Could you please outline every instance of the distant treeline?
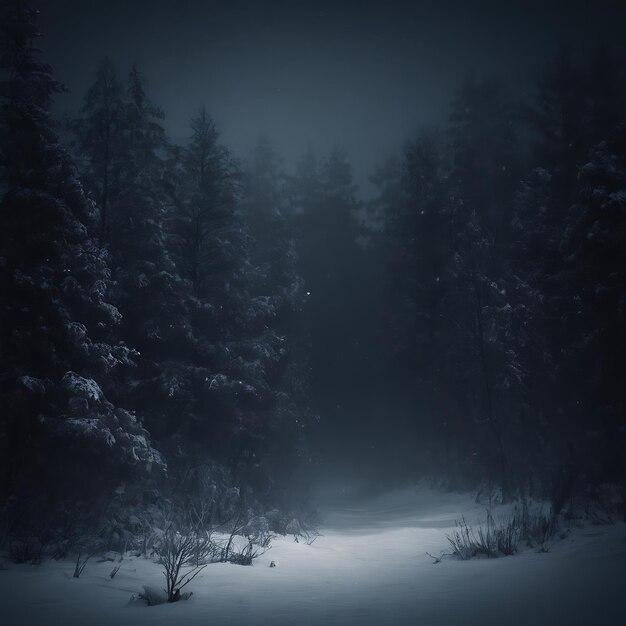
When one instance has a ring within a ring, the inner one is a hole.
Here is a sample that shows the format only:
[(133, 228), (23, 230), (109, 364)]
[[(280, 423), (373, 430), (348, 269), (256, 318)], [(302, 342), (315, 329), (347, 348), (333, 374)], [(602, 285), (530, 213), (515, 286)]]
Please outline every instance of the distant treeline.
[(401, 159), (384, 166), (377, 177), (381, 191), (377, 207), (384, 225), (379, 242), (388, 264), (388, 327), (397, 365), (409, 371), (416, 384), (416, 401), (427, 417), (422, 432), (431, 456), (424, 458), (424, 468), (443, 471), (452, 485), (467, 486), (486, 479), (510, 497), (523, 486), (536, 494), (550, 492), (558, 509), (577, 487), (588, 489), (607, 481), (620, 483), (626, 497), (626, 129), (624, 68), (604, 48), (595, 49), (587, 66), (576, 66), (565, 48), (548, 61), (532, 95), (523, 102), (509, 100), (503, 87), (490, 81), (469, 80), (453, 99), (448, 127), (439, 131), (425, 132), (408, 145)]
[[(244, 165), (232, 158), (204, 107), (191, 120), (189, 143), (175, 146), (165, 135), (162, 111), (151, 101), (137, 67), (124, 80), (107, 59), (99, 65), (79, 118), (61, 126), (50, 118), (53, 97), (64, 90), (33, 45), (37, 38), (36, 14), (22, 2), (10, 2), (3, 16), (1, 105), (0, 324), (0, 500), (6, 532), (38, 533), (73, 522), (96, 525), (113, 510), (201, 494), (216, 502), (235, 492), (243, 504), (286, 502), (295, 471), (315, 460), (316, 438), (337, 436), (337, 446), (368, 442), (382, 432), (412, 458), (410, 477), (442, 475), (450, 487), (498, 486), (507, 498), (523, 490), (550, 496), (558, 509), (577, 488), (614, 482), (626, 489), (626, 366), (626, 133), (622, 69), (605, 50), (596, 50), (588, 68), (576, 67), (562, 50), (538, 83), (536, 95), (523, 104), (507, 98), (503, 87), (488, 81), (468, 81), (453, 100), (448, 127), (424, 132), (372, 177), (381, 192), (373, 202), (358, 202), (347, 156), (337, 149), (319, 162), (310, 148), (289, 175), (266, 137), (261, 137)], [(360, 414), (370, 397), (406, 396), (416, 418), (395, 431), (385, 415)]]

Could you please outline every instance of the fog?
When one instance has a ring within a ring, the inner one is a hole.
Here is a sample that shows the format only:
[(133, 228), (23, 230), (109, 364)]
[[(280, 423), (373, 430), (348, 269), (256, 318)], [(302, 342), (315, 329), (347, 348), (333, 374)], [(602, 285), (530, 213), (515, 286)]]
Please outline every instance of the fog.
[(0, 622), (12, 625), (145, 623), (346, 624), (624, 624), (624, 603), (620, 600), (626, 530), (626, 9), (625, 2), (478, 1), (403, 2), (6, 0), (0, 18), (0, 574)]
[(450, 97), (467, 76), (502, 79), (518, 97), (528, 97), (537, 73), (559, 44), (566, 43), (581, 57), (599, 42), (623, 49), (623, 27), (626, 11), (620, 2), (569, 2), (566, 13), (559, 2), (467, 2), (446, 0), (442, 2), (232, 2), (224, 3), (193, 1), (175, 3), (164, 0), (149, 2), (48, 0), (42, 13), (43, 47), (57, 74), (73, 93), (59, 99), (59, 108), (75, 111), (82, 105), (82, 87), (92, 81), (97, 62), (108, 55), (124, 70), (136, 62), (142, 70), (154, 99), (166, 113), (165, 126), (173, 140), (183, 142), (189, 137), (188, 120), (203, 102), (207, 106), (228, 146), (244, 158), (260, 131), (266, 133), (286, 160), (293, 164), (310, 142), (323, 154), (336, 144), (348, 151), (362, 196), (374, 193), (368, 179), (383, 156), (392, 156), (423, 126), (446, 123)]
[[(567, 46), (576, 62), (584, 65), (599, 44), (624, 57), (622, 30), (626, 9), (619, 3), (570, 2), (565, 12), (560, 3), (530, 2), (431, 3), (321, 2), (149, 2), (64, 2), (51, 0), (42, 12), (43, 48), (57, 75), (71, 91), (56, 100), (57, 113), (71, 116), (80, 115), (86, 85), (93, 81), (98, 61), (108, 56), (122, 74), (136, 63), (140, 69), (150, 96), (166, 113), (162, 123), (171, 141), (184, 144), (190, 139), (189, 121), (203, 104), (215, 122), (222, 143), (244, 164), (260, 134), (268, 137), (282, 162), (282, 168), (290, 174), (309, 145), (321, 159), (336, 145), (346, 152), (352, 169), (357, 198), (371, 202), (379, 192), (370, 179), (386, 159), (400, 156), (404, 146), (426, 128), (445, 128), (451, 115), (450, 102), (466, 79), (500, 81), (509, 101), (518, 105), (535, 100), (539, 80), (560, 49)], [(406, 398), (407, 382), (391, 391), (384, 385), (404, 374), (389, 371), (380, 345), (336, 368), (327, 358), (329, 343), (322, 340), (322, 354), (314, 365), (314, 407), (322, 416), (322, 428), (314, 436), (336, 461), (352, 466), (351, 448), (359, 449), (359, 458), (373, 452), (370, 465), (411, 465), (414, 456), (409, 452), (422, 433), (415, 431), (416, 414), (432, 410), (424, 400), (417, 408), (413, 398)], [(365, 279), (359, 310), (349, 315), (371, 317), (353, 342), (385, 342), (380, 333), (386, 276), (376, 281)], [(349, 377), (361, 368), (341, 392), (331, 390), (340, 372)], [(409, 434), (406, 453), (399, 454), (398, 430)], [(381, 433), (380, 414), (393, 413), (394, 417)], [(386, 262), (379, 258), (369, 269), (378, 272)], [(379, 456), (389, 440), (390, 458)], [(324, 293), (315, 292), (312, 299), (326, 298)], [(336, 332), (345, 334), (346, 328), (336, 324)], [(363, 461), (353, 470), (359, 475)]]

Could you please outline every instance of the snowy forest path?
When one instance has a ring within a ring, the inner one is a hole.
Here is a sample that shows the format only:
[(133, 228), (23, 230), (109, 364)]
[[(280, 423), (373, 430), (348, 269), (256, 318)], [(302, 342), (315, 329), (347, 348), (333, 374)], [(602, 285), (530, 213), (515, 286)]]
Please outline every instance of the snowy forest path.
[(575, 529), (566, 539), (553, 541), (547, 554), (525, 548), (513, 557), (459, 561), (449, 557), (434, 565), (427, 552), (437, 555), (447, 549), (446, 533), (462, 515), (470, 525), (485, 514), (484, 504), (477, 504), (471, 495), (451, 494), (420, 488), (360, 499), (343, 496), (321, 505), (321, 535), (311, 546), (290, 536), (275, 538), (272, 548), (250, 567), (227, 564), (209, 565), (190, 586), (194, 596), (188, 601), (148, 608), (139, 604), (129, 604), (130, 590), (141, 591), (143, 585), (163, 586), (163, 576), (158, 565), (144, 558), (127, 558), (114, 580), (109, 580), (110, 563), (89, 562), (80, 580), (71, 578), (72, 562), (47, 561), (40, 566), (10, 565), (0, 573), (0, 623), (4, 626), (84, 626), (162, 626), (181, 625), (258, 626), (346, 626), (452, 626), (527, 625), (616, 626), (626, 623), (623, 583), (626, 572), (626, 523)]

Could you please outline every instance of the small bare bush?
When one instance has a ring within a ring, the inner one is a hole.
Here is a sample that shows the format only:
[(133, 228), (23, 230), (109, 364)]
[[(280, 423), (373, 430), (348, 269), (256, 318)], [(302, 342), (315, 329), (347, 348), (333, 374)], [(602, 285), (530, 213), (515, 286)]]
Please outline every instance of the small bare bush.
[(451, 534), (447, 535), (447, 539), (450, 544), (453, 554), (462, 560), (468, 560), (478, 555), (478, 547), (476, 538), (473, 531), (466, 522), (463, 516), (459, 522), (457, 520), (455, 529)]
[(91, 557), (91, 554), (85, 552), (81, 549), (79, 549), (77, 555), (73, 576), (75, 578), (79, 578), (83, 572), (88, 562)]
[(270, 547), (255, 546), (249, 537), (247, 544), (243, 548), (236, 550), (232, 550), (230, 554), (229, 561), (230, 563), (247, 566), (252, 565), (253, 560), (265, 553)]
[(517, 550), (518, 530), (515, 518), (497, 523), (488, 510), (485, 524), (479, 522), (475, 529), (469, 526), (464, 518), (456, 524), (456, 528), (447, 538), (452, 550), (452, 554), (463, 560), (467, 560), (477, 556), (485, 556), (489, 558), (494, 558), (501, 554), (507, 555), (514, 554)]
[[(230, 531), (226, 540), (221, 543), (215, 543), (216, 548), (214, 561), (225, 562), (241, 565), (251, 565), (253, 561), (271, 548), (271, 541), (273, 537), (270, 533), (265, 530), (252, 535), (248, 532), (251, 528), (251, 516), (250, 512), (240, 510), (230, 525)], [(238, 546), (237, 537), (239, 536), (247, 538), (247, 543), (242, 547)]]
[(502, 523), (494, 528), (494, 534), (496, 543), (497, 551), (506, 556), (514, 555), (518, 549), (518, 544), (520, 537), (520, 530), (519, 519), (514, 515), (508, 519), (502, 521)]
[(553, 537), (558, 528), (556, 516), (551, 512), (547, 515), (541, 510), (532, 513), (527, 502), (523, 500), (521, 510), (516, 509), (510, 516), (495, 520), (490, 509), (488, 508), (485, 523), (479, 519), (475, 528), (470, 527), (463, 517), (457, 524), (454, 531), (446, 537), (452, 549), (452, 554), (458, 558), (465, 560), (478, 556), (484, 556), (492, 558), (502, 555), (514, 555), (518, 550), (519, 542), (525, 540), (530, 547), (538, 547), (543, 551), (547, 551), (546, 542)]
[(544, 513), (543, 509), (532, 511), (528, 501), (524, 499), (521, 504), (521, 510), (516, 513), (520, 530), (520, 539), (526, 542), (527, 546), (538, 548), (542, 551), (547, 551), (546, 544), (558, 531), (558, 518), (552, 507), (548, 513)]
[(157, 551), (159, 558), (158, 562), (163, 568), (166, 581), (167, 602), (177, 602), (181, 597), (181, 590), (186, 586), (209, 564), (214, 553), (214, 545), (210, 538), (196, 529), (188, 530), (184, 532), (180, 531), (171, 523), (165, 531)]

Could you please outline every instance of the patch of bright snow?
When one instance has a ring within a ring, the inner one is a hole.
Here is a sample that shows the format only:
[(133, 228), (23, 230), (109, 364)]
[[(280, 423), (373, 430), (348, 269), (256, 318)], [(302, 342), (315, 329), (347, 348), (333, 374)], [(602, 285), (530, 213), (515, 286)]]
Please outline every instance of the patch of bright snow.
[(0, 623), (4, 626), (85, 626), (169, 626), (176, 625), (255, 626), (333, 626), (357, 624), (361, 626), (459, 626), (520, 625), (614, 626), (626, 624), (624, 581), (626, 577), (626, 524), (575, 529), (565, 540), (554, 539), (547, 554), (526, 550), (512, 557), (458, 561), (448, 557), (435, 566), (425, 553), (437, 554), (448, 548), (445, 536), (463, 514), (470, 525), (485, 511), (468, 496), (436, 492), (419, 488), (361, 501), (354, 500), (322, 507), (323, 520), (320, 537), (310, 546), (289, 537), (274, 538), (273, 547), (250, 567), (227, 564), (211, 564), (185, 589), (194, 592), (188, 601), (149, 607), (128, 602), (144, 585), (162, 587), (164, 578), (157, 564), (142, 558), (125, 558), (115, 579), (108, 578), (113, 564), (90, 561), (80, 579), (72, 579), (73, 563), (49, 561), (40, 566), (8, 564), (0, 573)]

